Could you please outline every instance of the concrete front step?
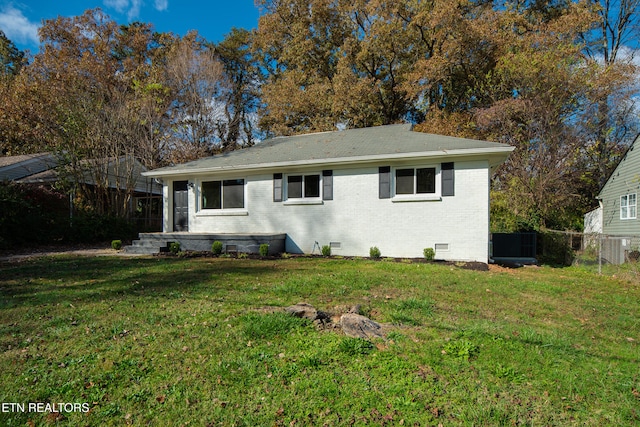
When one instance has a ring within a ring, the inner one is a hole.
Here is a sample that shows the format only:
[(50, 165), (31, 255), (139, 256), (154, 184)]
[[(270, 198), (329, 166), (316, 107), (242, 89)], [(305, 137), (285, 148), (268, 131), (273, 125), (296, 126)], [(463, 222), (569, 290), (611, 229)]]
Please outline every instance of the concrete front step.
[(179, 242), (182, 250), (203, 251), (210, 251), (214, 241), (219, 241), (223, 243), (223, 252), (250, 253), (259, 253), (260, 244), (269, 244), (269, 254), (273, 255), (281, 253), (285, 251), (285, 246), (286, 234), (282, 233), (272, 234), (252, 233), (254, 234), (223, 234), (201, 233), (140, 233), (139, 240), (133, 241), (131, 246), (125, 247), (125, 252), (133, 254), (156, 254), (162, 251), (166, 251), (171, 242)]
[(139, 247), (129, 246), (124, 248), (124, 252), (128, 254), (147, 255), (151, 255), (156, 254), (160, 252), (160, 248), (144, 247)]
[(153, 242), (142, 240), (137, 240), (132, 242), (132, 245), (124, 247), (124, 253), (135, 254), (146, 254), (150, 255), (158, 253), (167, 245), (163, 244), (153, 241)]

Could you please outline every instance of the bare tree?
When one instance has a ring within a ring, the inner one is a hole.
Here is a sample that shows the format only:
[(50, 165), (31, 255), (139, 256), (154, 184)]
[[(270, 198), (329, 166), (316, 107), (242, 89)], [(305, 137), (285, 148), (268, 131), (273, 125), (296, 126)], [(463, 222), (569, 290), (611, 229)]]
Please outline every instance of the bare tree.
[(167, 83), (174, 95), (173, 102), (170, 107), (169, 114), (173, 131), (169, 136), (170, 159), (171, 163), (179, 163), (209, 155), (220, 150), (220, 142), (217, 138), (214, 116), (216, 108), (216, 102), (220, 95), (223, 82), (223, 68), (220, 62), (216, 59), (215, 54), (195, 32), (191, 32), (181, 40), (176, 42), (168, 55), (167, 71)]
[(74, 18), (59, 17), (45, 22), (40, 31), (43, 46), (31, 65), (25, 69), (24, 79), (31, 84), (24, 86), (41, 94), (38, 105), (48, 112), (41, 118), (50, 132), (46, 137), (62, 161), (61, 174), (84, 208), (95, 213), (127, 217), (131, 212), (132, 195), (140, 172), (136, 158), (141, 151), (138, 134), (143, 122), (136, 109), (134, 83), (150, 73), (142, 69), (149, 64), (145, 57), (149, 46), (150, 26), (139, 25), (127, 31), (96, 8)]
[(593, 86), (590, 95), (591, 106), (586, 111), (583, 137), (587, 142), (585, 149), (586, 162), (585, 167), (594, 171), (591, 181), (591, 192), (594, 197), (607, 179), (619, 156), (638, 131), (637, 113), (634, 98), (638, 91), (638, 70), (635, 64), (635, 50), (633, 46), (640, 33), (640, 0), (594, 0), (594, 7), (599, 18), (595, 28), (582, 34), (582, 39), (585, 45), (584, 53), (591, 67), (598, 69), (597, 80)]

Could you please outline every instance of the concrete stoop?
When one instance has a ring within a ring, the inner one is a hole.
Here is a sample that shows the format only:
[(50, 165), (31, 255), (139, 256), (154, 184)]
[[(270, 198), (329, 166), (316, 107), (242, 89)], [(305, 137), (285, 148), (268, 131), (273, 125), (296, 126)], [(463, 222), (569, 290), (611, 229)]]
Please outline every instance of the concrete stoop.
[(217, 241), (223, 242), (223, 253), (259, 253), (259, 249), (262, 244), (269, 244), (269, 255), (275, 255), (285, 252), (286, 233), (268, 234), (258, 233), (244, 234), (196, 233), (178, 232), (176, 233), (139, 233), (139, 240), (134, 240), (131, 245), (124, 248), (125, 253), (136, 254), (146, 254), (150, 255), (168, 251), (171, 242), (179, 242), (181, 250), (194, 251), (210, 251), (213, 243)]

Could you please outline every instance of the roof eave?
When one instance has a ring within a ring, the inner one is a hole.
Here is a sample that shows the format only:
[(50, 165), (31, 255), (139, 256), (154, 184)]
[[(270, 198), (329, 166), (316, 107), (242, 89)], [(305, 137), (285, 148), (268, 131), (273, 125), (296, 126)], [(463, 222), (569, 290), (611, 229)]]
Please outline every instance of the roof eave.
[(372, 155), (353, 157), (310, 159), (294, 161), (288, 161), (243, 165), (239, 166), (235, 165), (212, 167), (190, 168), (176, 168), (168, 171), (160, 169), (153, 171), (142, 172), (143, 176), (154, 178), (173, 177), (189, 175), (198, 175), (233, 171), (234, 172), (262, 171), (292, 167), (319, 166), (317, 165), (333, 166), (351, 164), (363, 164), (378, 163), (384, 161), (395, 161), (444, 158), (475, 157), (491, 157), (490, 167), (495, 166), (503, 162), (514, 149), (511, 145), (502, 147), (497, 147), (466, 149), (443, 150), (424, 152), (401, 153)]

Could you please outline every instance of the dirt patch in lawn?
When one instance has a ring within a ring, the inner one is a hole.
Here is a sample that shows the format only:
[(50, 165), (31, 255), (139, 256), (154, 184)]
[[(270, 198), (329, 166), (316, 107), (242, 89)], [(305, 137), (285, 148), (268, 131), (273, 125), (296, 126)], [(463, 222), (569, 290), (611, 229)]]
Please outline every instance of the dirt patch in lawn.
[(109, 244), (76, 244), (74, 245), (57, 245), (23, 248), (12, 250), (4, 250), (0, 251), (0, 262), (19, 262), (33, 258), (69, 254), (67, 255), (90, 256), (135, 256), (137, 255), (127, 254), (122, 251), (117, 251), (111, 248)]

